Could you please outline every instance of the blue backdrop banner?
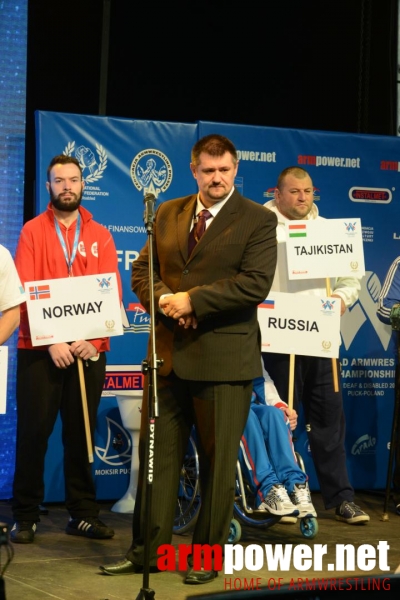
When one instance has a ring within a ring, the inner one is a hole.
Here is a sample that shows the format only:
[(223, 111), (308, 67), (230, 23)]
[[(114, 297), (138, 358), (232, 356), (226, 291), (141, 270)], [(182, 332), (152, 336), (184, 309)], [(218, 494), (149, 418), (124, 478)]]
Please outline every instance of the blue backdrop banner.
[[(359, 299), (341, 320), (342, 341), (340, 354), (344, 400), (347, 420), (347, 447), (350, 478), (356, 488), (385, 488), (394, 400), (395, 355), (390, 328), (376, 319), (377, 298), (387, 269), (399, 252), (400, 230), (395, 230), (398, 213), (397, 184), (400, 177), (400, 165), (397, 161), (400, 139), (393, 137), (343, 134), (203, 122), (188, 124), (145, 121), (44, 112), (36, 114), (37, 132), (37, 212), (44, 210), (49, 200), (45, 185), (47, 164), (55, 154), (64, 153), (76, 156), (82, 165), (86, 185), (83, 203), (113, 235), (118, 250), (123, 289), (123, 311), (124, 335), (111, 340), (104, 394), (98, 420), (98, 448), (103, 449), (96, 453), (96, 480), (100, 499), (118, 498), (128, 482), (124, 458), (114, 458), (114, 468), (105, 467), (107, 456), (115, 451), (110, 440), (116, 439), (119, 422), (114, 394), (119, 390), (141, 390), (140, 363), (145, 358), (150, 319), (130, 289), (130, 266), (146, 240), (143, 199), (146, 192), (154, 193), (158, 203), (194, 192), (198, 189), (189, 169), (191, 147), (200, 136), (215, 132), (231, 137), (239, 152), (240, 163), (236, 185), (244, 195), (262, 204), (272, 198), (278, 174), (287, 166), (298, 165), (309, 171), (314, 183), (314, 197), (322, 216), (328, 218), (361, 219), (366, 270)], [(46, 464), (46, 500), (63, 499), (60, 481), (60, 446), (59, 431), (54, 431)], [(312, 489), (318, 489), (304, 424), (300, 418), (296, 445), (304, 460)]]

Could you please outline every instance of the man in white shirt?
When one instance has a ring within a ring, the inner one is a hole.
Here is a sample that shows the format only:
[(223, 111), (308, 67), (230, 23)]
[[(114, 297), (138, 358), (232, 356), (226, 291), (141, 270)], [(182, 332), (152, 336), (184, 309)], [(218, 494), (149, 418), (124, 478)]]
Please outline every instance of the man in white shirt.
[(0, 245), (0, 338), (0, 346), (4, 344), (7, 340), (17, 328), (20, 322), (20, 304), (25, 301), (24, 291), (22, 286), (10, 252), (4, 246)]
[[(354, 490), (349, 480), (346, 462), (345, 437), (345, 420), (341, 390), (334, 391), (332, 364), (331, 359), (296, 355), (295, 361), (294, 404), (296, 409), (302, 402), (307, 424), (311, 427), (308, 434), (312, 456), (326, 509), (335, 508), (336, 519), (349, 524), (359, 524), (368, 522), (370, 517), (354, 503)], [(279, 175), (275, 193), (275, 199), (264, 205), (278, 216), (277, 232), (278, 250), (277, 267), (271, 291), (326, 297), (326, 283), (324, 279), (289, 280), (286, 261), (286, 222), (294, 220), (309, 220), (322, 219), (314, 202), (313, 185), (310, 175), (302, 168), (296, 166), (287, 168)], [(287, 395), (289, 371), (289, 354), (263, 353), (264, 366), (276, 385), (279, 395), (283, 398)], [(346, 277), (331, 281), (332, 296), (341, 299), (341, 314), (358, 299), (360, 284), (358, 278)]]

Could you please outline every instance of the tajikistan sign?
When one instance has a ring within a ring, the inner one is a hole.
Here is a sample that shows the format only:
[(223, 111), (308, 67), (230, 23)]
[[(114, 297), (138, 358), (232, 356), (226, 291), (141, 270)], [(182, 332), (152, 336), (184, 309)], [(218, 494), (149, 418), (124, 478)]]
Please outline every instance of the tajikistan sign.
[(121, 335), (123, 331), (117, 278), (115, 273), (102, 274), (28, 282), (24, 284), (27, 298), (27, 307), (33, 347), (63, 342), (69, 342)]
[(286, 223), (286, 237), (288, 276), (290, 280), (350, 276), (360, 278), (365, 275), (364, 257), (361, 222), (359, 218), (345, 219), (292, 220)]

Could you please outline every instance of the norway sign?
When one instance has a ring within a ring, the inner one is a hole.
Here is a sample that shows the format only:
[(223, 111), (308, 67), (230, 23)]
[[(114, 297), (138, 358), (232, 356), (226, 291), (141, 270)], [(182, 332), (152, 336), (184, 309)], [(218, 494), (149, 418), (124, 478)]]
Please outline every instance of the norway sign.
[(24, 284), (27, 298), (27, 307), (33, 347), (63, 342), (70, 342), (83, 339), (87, 340), (105, 337), (123, 335), (122, 321), (117, 278), (115, 273), (103, 274), (28, 282)]

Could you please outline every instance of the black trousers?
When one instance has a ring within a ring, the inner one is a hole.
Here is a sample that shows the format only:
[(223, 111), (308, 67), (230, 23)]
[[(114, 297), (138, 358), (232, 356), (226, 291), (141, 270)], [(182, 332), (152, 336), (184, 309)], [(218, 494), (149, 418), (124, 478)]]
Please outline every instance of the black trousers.
[[(339, 392), (334, 392), (332, 365), (331, 359), (296, 355), (295, 360), (294, 389), (294, 408), (299, 412), (300, 404), (303, 405), (306, 422), (310, 427), (308, 434), (311, 452), (325, 506), (328, 509), (338, 506), (343, 500), (354, 501), (354, 491), (349, 480), (346, 461), (345, 438), (345, 420), (339, 375)], [(283, 400), (287, 401), (288, 397), (289, 377), (289, 364), (290, 356), (285, 354), (263, 353), (264, 366), (274, 382), (279, 394)]]
[[(238, 457), (240, 439), (249, 413), (252, 388), (252, 381), (229, 383), (197, 382), (182, 380), (173, 375), (158, 378), (158, 392), (159, 416), (155, 419), (153, 477), (151, 488), (150, 536), (149, 547), (150, 566), (157, 566), (157, 549), (161, 544), (171, 544), (180, 473), (192, 426), (195, 426), (200, 469), (201, 506), (192, 539), (193, 544), (218, 544), (222, 546), (227, 543), (234, 502), (236, 464)], [(137, 494), (133, 518), (133, 543), (125, 556), (135, 564), (144, 564), (144, 537), (148, 487), (146, 483), (147, 466), (145, 454), (149, 426), (147, 394), (144, 394), (139, 450), (140, 462)]]
[[(13, 486), (13, 499), (12, 504), (14, 519), (39, 521), (39, 506), (44, 498), (44, 466), (49, 437), (52, 433), (59, 411), (62, 422), (62, 440), (64, 451), (65, 500), (66, 507), (72, 518), (97, 516), (99, 512), (95, 497), (95, 489), (91, 464), (88, 459), (78, 368), (76, 361), (66, 369), (60, 369), (55, 366), (48, 352), (43, 350), (20, 350), (18, 352), (17, 375), (17, 431), (16, 462)], [(97, 412), (104, 384), (106, 359), (104, 351), (97, 361), (83, 361), (90, 427), (93, 441)]]

